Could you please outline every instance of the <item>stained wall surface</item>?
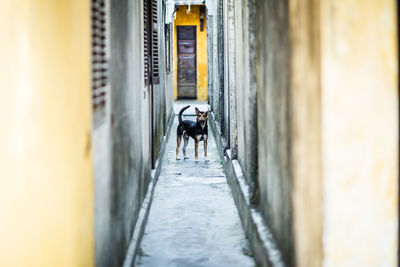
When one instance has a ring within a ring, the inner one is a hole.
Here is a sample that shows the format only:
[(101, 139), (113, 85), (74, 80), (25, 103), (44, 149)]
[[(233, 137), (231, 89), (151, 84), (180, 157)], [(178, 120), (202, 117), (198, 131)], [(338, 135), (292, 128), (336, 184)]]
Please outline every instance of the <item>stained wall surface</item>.
[[(255, 36), (255, 25), (256, 19), (254, 5), (255, 1), (251, 0), (234, 0), (234, 12), (233, 29), (235, 36), (235, 62), (236, 68), (235, 72), (229, 74), (229, 80), (234, 79), (236, 88), (229, 88), (230, 91), (237, 90), (234, 93), (237, 100), (237, 109), (231, 112), (236, 112), (237, 122), (237, 157), (245, 173), (246, 179), (253, 187), (257, 181), (258, 160), (257, 159), (258, 153), (256, 153), (258, 140), (257, 125), (257, 86), (255, 78), (256, 76), (256, 63)], [(231, 135), (231, 139), (236, 138)], [(232, 114), (230, 117), (236, 117)]]
[(326, 1), (321, 4), (322, 112), (323, 196), (324, 230), (323, 234), (324, 254), (324, 266), (397, 266), (398, 226), (398, 127), (399, 123), (398, 108), (398, 75), (396, 1)]
[[(101, 266), (119, 266), (123, 264), (142, 203), (147, 193), (153, 164), (158, 157), (161, 144), (166, 131), (167, 121), (172, 113), (172, 83), (171, 74), (165, 74), (166, 70), (164, 58), (165, 51), (164, 44), (164, 27), (163, 23), (158, 24), (160, 55), (160, 83), (150, 86), (145, 86), (144, 81), (143, 34), (143, 24), (136, 22), (143, 19), (143, 5), (141, 1), (129, 1), (110, 1), (109, 11), (110, 23), (110, 105), (106, 123), (93, 130), (96, 137), (94, 148), (98, 153), (95, 157), (96, 205), (96, 265)], [(162, 3), (159, 2), (158, 13), (159, 21), (163, 21)]]
[(323, 242), (322, 238), (323, 216), (322, 205), (323, 201), (322, 184), (322, 178), (321, 117), (321, 74), (320, 31), (320, 8), (319, 1), (309, 0), (289, 1), (290, 29), (289, 33), (291, 51), (290, 68), (289, 125), (291, 138), (290, 155), (290, 162), (292, 178), (292, 199), (293, 235), (295, 250), (296, 266), (321, 266), (323, 258)]
[(273, 234), (286, 262), (291, 267), (294, 263), (293, 226), (292, 213), (292, 181), (290, 160), (291, 144), (292, 135), (289, 127), (290, 123), (289, 111), (290, 107), (289, 99), (290, 93), (290, 69), (289, 10), (288, 1), (264, 0), (256, 2), (258, 11), (256, 36), (257, 48), (257, 74), (258, 140), (258, 150), (252, 152), (258, 153), (258, 160), (259, 206)]

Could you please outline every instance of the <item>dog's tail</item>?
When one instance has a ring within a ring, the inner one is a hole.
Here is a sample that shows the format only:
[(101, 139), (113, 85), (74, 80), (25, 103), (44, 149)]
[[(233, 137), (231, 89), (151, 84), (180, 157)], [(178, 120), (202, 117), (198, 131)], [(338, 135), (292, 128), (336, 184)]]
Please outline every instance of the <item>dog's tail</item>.
[(190, 107), (190, 105), (183, 107), (180, 111), (178, 116), (179, 124), (183, 123), (182, 122), (182, 115), (184, 111)]

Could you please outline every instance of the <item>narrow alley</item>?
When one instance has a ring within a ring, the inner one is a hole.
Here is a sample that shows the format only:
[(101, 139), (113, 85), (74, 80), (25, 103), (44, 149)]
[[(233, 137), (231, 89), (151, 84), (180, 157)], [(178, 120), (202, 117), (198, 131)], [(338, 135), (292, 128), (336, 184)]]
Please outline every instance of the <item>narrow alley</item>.
[[(292, 267), (400, 267), (400, 165), (399, 0), (36, 0), (0, 0), (0, 11), (0, 267), (11, 267), (215, 267), (223, 266)], [(186, 105), (191, 105), (183, 114), (184, 118), (198, 122), (181, 124), (177, 140), (177, 115)], [(192, 136), (187, 147), (188, 159), (183, 159), (182, 150), (188, 133)], [(203, 157), (203, 140), (208, 136), (208, 162)], [(180, 148), (181, 161), (174, 158), (177, 141), (183, 141)], [(194, 160), (195, 140), (199, 141), (199, 161)], [(207, 117), (207, 134), (204, 122)]]
[[(204, 162), (202, 146), (199, 146), (199, 162), (194, 161), (194, 140), (189, 140), (188, 153), (189, 159), (177, 161), (175, 157), (177, 117), (175, 119), (168, 140), (159, 178), (157, 182), (148, 220), (139, 252), (136, 266), (254, 266), (253, 258), (247, 256), (251, 253), (233, 200), (231, 191), (227, 183), (223, 168), (212, 133), (209, 134), (208, 149), (208, 162)], [(188, 116), (183, 119), (195, 120), (196, 116)], [(194, 110), (194, 105), (190, 108)]]

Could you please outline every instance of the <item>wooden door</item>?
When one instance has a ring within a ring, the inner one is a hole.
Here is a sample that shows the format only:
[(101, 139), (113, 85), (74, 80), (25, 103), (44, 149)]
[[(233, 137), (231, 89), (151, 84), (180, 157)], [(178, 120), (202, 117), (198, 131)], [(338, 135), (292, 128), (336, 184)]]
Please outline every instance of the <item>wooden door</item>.
[(178, 89), (178, 98), (183, 99), (181, 98), (197, 99), (197, 76), (196, 43), (196, 26), (177, 26), (178, 68), (178, 77), (177, 81)]

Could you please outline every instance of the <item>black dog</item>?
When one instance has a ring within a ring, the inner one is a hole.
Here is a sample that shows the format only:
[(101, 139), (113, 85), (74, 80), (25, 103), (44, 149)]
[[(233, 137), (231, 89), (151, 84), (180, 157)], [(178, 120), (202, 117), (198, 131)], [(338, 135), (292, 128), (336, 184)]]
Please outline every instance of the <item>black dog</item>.
[(183, 137), (184, 141), (183, 150), (184, 159), (189, 159), (186, 155), (186, 148), (189, 141), (189, 137), (193, 138), (195, 142), (195, 160), (198, 161), (198, 143), (203, 140), (204, 146), (204, 156), (207, 162), (207, 142), (208, 134), (207, 119), (208, 111), (202, 112), (196, 107), (195, 109), (197, 117), (196, 122), (187, 120), (183, 121), (182, 118), (182, 114), (186, 109), (190, 107), (190, 104), (181, 109), (179, 113), (178, 120), (179, 118), (179, 124), (177, 128), (177, 140), (176, 155), (176, 159), (179, 160), (178, 153), (179, 155), (179, 148)]

